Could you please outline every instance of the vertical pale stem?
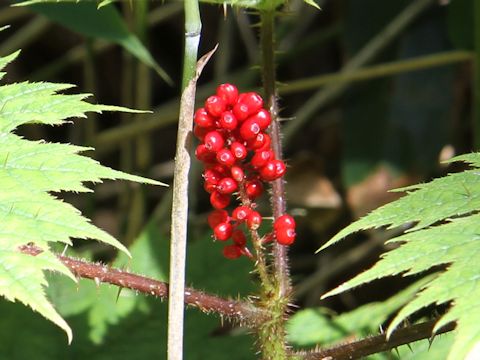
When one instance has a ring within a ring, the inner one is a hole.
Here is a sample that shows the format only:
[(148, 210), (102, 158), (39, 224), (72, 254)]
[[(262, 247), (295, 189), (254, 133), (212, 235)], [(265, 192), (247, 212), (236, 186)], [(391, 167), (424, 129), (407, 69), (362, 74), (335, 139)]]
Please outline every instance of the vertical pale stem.
[(195, 76), (197, 55), (201, 29), (201, 23), (198, 2), (197, 0), (185, 0), (184, 4), (185, 18), (185, 48), (182, 87), (182, 97), (180, 107), (180, 114), (178, 127), (173, 190), (172, 219), (171, 229), (169, 291), (168, 326), (168, 360), (181, 360), (183, 356), (184, 291), (185, 283), (185, 271), (188, 215), (188, 176), (190, 165), (190, 157), (189, 153), (193, 114), (195, 91), (194, 84), (188, 86)]

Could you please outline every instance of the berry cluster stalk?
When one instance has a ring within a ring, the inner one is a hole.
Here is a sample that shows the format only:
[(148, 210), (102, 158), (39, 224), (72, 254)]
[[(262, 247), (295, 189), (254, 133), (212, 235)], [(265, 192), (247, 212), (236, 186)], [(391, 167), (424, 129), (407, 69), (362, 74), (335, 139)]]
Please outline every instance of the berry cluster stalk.
[[(259, 333), (259, 340), (264, 359), (287, 359), (287, 353), (285, 341), (285, 316), (289, 300), (289, 294), (291, 289), (288, 264), (287, 247), (278, 243), (273, 243), (273, 250), (274, 262), (273, 275), (274, 291), (264, 295), (262, 299), (266, 307), (272, 311), (272, 320), (260, 326)], [(272, 118), (270, 133), (272, 148), (277, 159), (282, 159), (282, 150), (278, 117), (278, 110), (276, 84), (275, 54), (274, 37), (275, 11), (274, 4), (270, 8), (261, 12), (260, 38), (262, 55), (262, 70), (264, 93), (265, 99)], [(277, 219), (286, 212), (284, 181), (282, 177), (272, 182), (272, 193), (271, 200), (274, 218)]]

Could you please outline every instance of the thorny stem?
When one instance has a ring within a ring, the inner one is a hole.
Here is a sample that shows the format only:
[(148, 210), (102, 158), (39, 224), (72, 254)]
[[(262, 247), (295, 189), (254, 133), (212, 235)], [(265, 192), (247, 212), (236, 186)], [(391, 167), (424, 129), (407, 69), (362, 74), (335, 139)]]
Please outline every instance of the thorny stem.
[[(251, 239), (255, 253), (255, 267), (258, 273), (261, 282), (263, 287), (269, 291), (272, 287), (272, 285), (268, 273), (268, 269), (263, 250), (262, 240), (258, 233), (256, 229), (249, 230)], [(245, 182), (241, 181), (239, 185), (239, 194), (242, 205), (251, 208), (251, 202), (245, 192)]]
[[(270, 128), (270, 133), (272, 148), (277, 159), (282, 160), (282, 148), (278, 112), (275, 67), (274, 27), (275, 15), (275, 10), (261, 12), (261, 32), (262, 64), (263, 84), (267, 106), (270, 110), (272, 121)], [(287, 251), (287, 247), (279, 244), (275, 243), (273, 247), (274, 257), (274, 267), (276, 280), (278, 284), (279, 296), (283, 297), (288, 295), (291, 287), (289, 273)], [(272, 184), (272, 194), (271, 199), (274, 219), (286, 213), (285, 190), (283, 178), (275, 180)]]
[[(382, 334), (351, 342), (342, 344), (331, 348), (317, 351), (307, 352), (298, 352), (295, 357), (307, 360), (312, 360), (333, 359), (337, 360), (358, 359), (373, 354), (390, 350), (399, 346), (407, 344), (424, 339), (428, 339), (433, 340), (432, 331), (434, 328), (436, 320), (426, 322), (413, 325), (397, 330), (387, 339), (386, 335)], [(449, 323), (437, 331), (435, 336), (455, 329), (455, 323)]]
[[(436, 320), (413, 325), (395, 331), (389, 339), (383, 334), (341, 344), (330, 348), (317, 351), (291, 353), (292, 357), (308, 360), (331, 358), (336, 360), (357, 358), (371, 354), (389, 350), (399, 346), (423, 339), (432, 339), (432, 333)], [(77, 277), (91, 279), (98, 283), (106, 283), (133, 290), (146, 295), (156, 296), (162, 299), (167, 299), (169, 286), (167, 283), (125, 271), (113, 268), (103, 264), (93, 263), (61, 255), (57, 255), (64, 265)], [(212, 312), (239, 322), (241, 326), (256, 328), (272, 319), (270, 312), (255, 306), (248, 302), (225, 299), (190, 288), (185, 288), (185, 304), (199, 309), (208, 313)], [(42, 250), (36, 246), (26, 245), (18, 249), (23, 253), (33, 256), (38, 255)], [(452, 331), (455, 327), (455, 323), (450, 323), (437, 331), (436, 335)]]
[[(56, 255), (70, 271), (76, 276), (82, 278), (91, 279), (98, 283), (106, 283), (137, 291), (144, 294), (166, 299), (168, 298), (169, 286), (167, 283), (133, 273), (109, 267), (108, 265), (88, 262), (61, 255)], [(244, 326), (251, 327), (256, 327), (270, 317), (267, 312), (247, 302), (226, 299), (197, 290), (190, 288), (184, 288), (185, 304), (191, 306), (195, 307), (206, 313), (213, 312), (231, 319), (237, 321)], [(40, 248), (28, 245), (20, 248), (20, 252), (34, 256), (42, 252)]]
[[(287, 247), (279, 244), (275, 240), (272, 245), (273, 259), (273, 280), (274, 286), (273, 291), (265, 292), (266, 288), (262, 287), (265, 293), (262, 299), (264, 308), (271, 310), (272, 320), (261, 325), (258, 333), (263, 359), (287, 359), (287, 352), (285, 342), (285, 318), (291, 288), (288, 264)], [(272, 148), (276, 158), (282, 160), (282, 149), (278, 116), (277, 93), (276, 89), (274, 31), (275, 17), (275, 7), (272, 3), (269, 8), (260, 12), (260, 39), (262, 55), (262, 69), (264, 93), (267, 104), (272, 120), (269, 133), (270, 133)], [(275, 219), (284, 214), (286, 210), (284, 181), (281, 177), (273, 182), (271, 199), (273, 215)]]

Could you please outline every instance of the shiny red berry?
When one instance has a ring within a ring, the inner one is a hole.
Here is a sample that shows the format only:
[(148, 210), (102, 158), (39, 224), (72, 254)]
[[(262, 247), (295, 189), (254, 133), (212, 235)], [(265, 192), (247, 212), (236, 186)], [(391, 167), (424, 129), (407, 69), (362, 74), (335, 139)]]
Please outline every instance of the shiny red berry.
[(243, 231), (238, 229), (236, 230), (234, 230), (231, 237), (234, 243), (239, 246), (242, 247), (243, 247), (246, 245), (247, 241), (246, 237)]
[(249, 118), (241, 124), (240, 129), (240, 135), (242, 139), (247, 141), (250, 140), (255, 139), (258, 134), (260, 133), (261, 129), (258, 123), (255, 119)]
[(246, 220), (247, 221), (247, 225), (249, 229), (254, 230), (258, 229), (262, 221), (262, 218), (260, 214), (256, 211), (251, 211)]
[(268, 162), (274, 158), (274, 154), (273, 151), (269, 150), (265, 150), (261, 151), (256, 151), (251, 160), (251, 163), (252, 167), (256, 169), (264, 167)]
[(270, 114), (267, 110), (263, 109), (260, 109), (256, 114), (252, 115), (249, 119), (254, 119), (259, 125), (262, 131), (267, 129), (271, 122), (271, 118)]
[(269, 150), (270, 148), (271, 143), (270, 136), (263, 132), (261, 132), (256, 135), (256, 137), (248, 141), (247, 142), (247, 147), (252, 150)]
[(196, 138), (200, 140), (201, 141), (203, 141), (206, 134), (212, 130), (211, 128), (204, 128), (200, 127), (197, 125), (195, 125), (194, 128), (193, 132)]
[(216, 157), (217, 161), (222, 165), (229, 167), (233, 166), (235, 164), (236, 160), (235, 156), (233, 154), (229, 149), (224, 148), (217, 152)]
[(233, 210), (232, 214), (232, 218), (237, 221), (240, 222), (241, 222), (245, 221), (252, 211), (252, 209), (246, 206), (239, 206)]
[(208, 215), (207, 219), (208, 225), (209, 223), (210, 228), (214, 229), (217, 225), (221, 223), (228, 222), (229, 218), (228, 212), (226, 210), (220, 209), (216, 209), (218, 210), (214, 210)]
[(229, 111), (224, 111), (221, 115), (219, 120), (218, 121), (219, 126), (224, 129), (226, 130), (230, 130), (231, 131), (236, 129), (238, 124), (238, 120), (237, 119), (233, 113)]
[(291, 245), (295, 240), (296, 235), (295, 230), (295, 228), (289, 227), (282, 227), (274, 231), (276, 232), (275, 233), (276, 237), (278, 243), (282, 245)]
[(200, 108), (195, 112), (194, 119), (194, 123), (198, 126), (202, 128), (210, 128), (214, 126), (215, 126), (215, 119), (207, 112), (205, 108)]
[(294, 218), (290, 215), (288, 214), (284, 214), (276, 219), (273, 226), (274, 226), (274, 229), (287, 228), (295, 228), (296, 224)]
[(263, 192), (263, 187), (262, 183), (258, 180), (249, 180), (245, 185), (245, 191), (247, 195), (247, 197), (251, 200), (253, 200), (259, 197)]
[(230, 201), (230, 195), (225, 194), (221, 194), (221, 193), (217, 191), (213, 191), (210, 196), (210, 202), (212, 206), (216, 209), (223, 209), (229, 205)]
[(239, 258), (242, 254), (242, 248), (239, 246), (235, 244), (231, 245), (228, 245), (223, 248), (223, 254), (225, 258), (230, 259), (235, 259)]
[(262, 180), (268, 181), (272, 181), (277, 179), (281, 177), (285, 174), (286, 170), (286, 167), (283, 161), (279, 160), (270, 160), (259, 171)]
[(235, 141), (230, 145), (230, 150), (231, 150), (236, 159), (241, 160), (245, 159), (248, 153), (246, 148), (242, 143)]
[(224, 100), (228, 105), (233, 105), (237, 102), (239, 93), (237, 87), (231, 84), (227, 83), (218, 86), (216, 92), (217, 96), (218, 96)]
[(232, 108), (233, 113), (239, 122), (242, 122), (247, 119), (250, 113), (249, 114), (249, 109), (247, 105), (242, 103), (238, 103), (234, 105), (233, 110)]
[(240, 166), (232, 166), (231, 171), (231, 175), (234, 180), (238, 182), (240, 182), (244, 180), (245, 176), (245, 174), (243, 170)]
[(219, 117), (227, 108), (227, 103), (220, 97), (215, 95), (208, 97), (205, 103), (205, 108), (208, 113), (209, 114), (215, 117)]
[(238, 103), (242, 103), (246, 105), (248, 107), (248, 111), (249, 115), (252, 115), (258, 112), (263, 106), (263, 101), (262, 97), (258, 94), (254, 92), (249, 92), (241, 94), (240, 94), (238, 99)]
[(222, 194), (230, 194), (236, 191), (238, 188), (237, 182), (233, 179), (229, 177), (225, 177), (218, 182), (217, 187), (218, 192)]
[(213, 152), (217, 152), (221, 149), (222, 149), (225, 143), (225, 141), (222, 135), (217, 131), (210, 131), (205, 135), (204, 140), (205, 147), (210, 151)]
[(203, 144), (199, 144), (201, 145), (198, 145), (195, 151), (195, 155), (198, 160), (207, 163), (211, 163), (215, 161), (216, 159), (216, 154), (208, 150), (206, 146)]
[(225, 222), (218, 224), (214, 229), (214, 235), (216, 239), (220, 241), (224, 241), (228, 240), (231, 236), (233, 231), (233, 228), (231, 224), (227, 222)]

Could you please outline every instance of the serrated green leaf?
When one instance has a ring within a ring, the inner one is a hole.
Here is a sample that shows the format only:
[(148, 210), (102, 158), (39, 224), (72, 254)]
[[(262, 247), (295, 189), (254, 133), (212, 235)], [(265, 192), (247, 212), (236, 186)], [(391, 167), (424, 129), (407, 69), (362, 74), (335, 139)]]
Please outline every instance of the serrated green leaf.
[(171, 85), (173, 82), (167, 73), (158, 64), (148, 50), (137, 37), (130, 31), (116, 8), (103, 2), (97, 7), (96, 1), (69, 1), (47, 0), (34, 0), (18, 4), (24, 6), (28, 5), (33, 11), (41, 14), (47, 17), (51, 20), (71, 30), (86, 36), (101, 39), (112, 42), (121, 46), (142, 62), (147, 65), (153, 68), (164, 81)]
[(330, 345), (354, 336), (358, 337), (368, 335), (377, 332), (379, 328), (387, 319), (391, 314), (397, 310), (413, 297), (418, 290), (429, 280), (427, 279), (422, 279), (384, 302), (376, 302), (367, 304), (349, 312), (333, 317), (322, 308), (308, 309), (302, 310), (298, 312), (289, 319), (287, 323), (287, 330), (289, 343), (296, 346), (309, 346)]
[[(69, 327), (46, 298), (44, 288), (48, 285), (43, 270), (55, 271), (75, 279), (70, 272), (50, 250), (50, 244), (57, 242), (71, 244), (71, 238), (95, 239), (114, 246), (128, 254), (128, 250), (112, 236), (91, 224), (77, 209), (55, 197), (51, 192), (71, 191), (76, 192), (91, 191), (83, 184), (87, 182), (96, 183), (106, 179), (123, 179), (160, 185), (158, 182), (127, 174), (104, 167), (94, 160), (78, 154), (89, 149), (71, 145), (26, 140), (12, 132), (20, 125), (34, 122), (48, 125), (61, 124), (70, 117), (84, 117), (86, 111), (131, 111), (125, 108), (90, 104), (84, 101), (86, 95), (64, 95), (57, 92), (70, 88), (69, 84), (33, 83), (25, 82), (0, 86), (0, 188), (0, 217), (2, 221), (0, 232), (0, 295), (11, 301), (20, 301), (38, 312), (65, 330), (70, 343), (72, 335)], [(19, 252), (19, 247), (32, 243), (43, 251), (35, 257)], [(14, 59), (19, 52), (0, 59), (0, 69)]]
[(450, 304), (448, 311), (441, 317), (434, 328), (434, 332), (450, 322), (457, 321), (455, 340), (449, 354), (448, 359), (464, 359), (478, 346), (480, 339), (480, 316), (476, 310), (480, 305), (480, 270), (475, 265), (480, 253), (480, 214), (477, 213), (480, 208), (480, 153), (458, 156), (451, 161), (464, 161), (471, 164), (475, 168), (434, 180), (429, 183), (403, 188), (409, 193), (402, 198), (378, 209), (341, 231), (326, 246), (358, 230), (383, 226), (393, 227), (408, 222), (416, 222), (416, 225), (404, 234), (389, 241), (401, 245), (383, 255), (381, 260), (368, 270), (327, 293), (324, 297), (331, 296), (383, 277), (400, 274), (407, 276), (427, 271), (436, 266), (442, 265), (446, 268), (425, 285), (422, 291), (398, 313), (388, 328), (387, 334), (390, 335), (403, 320), (424, 307), (434, 304)]

